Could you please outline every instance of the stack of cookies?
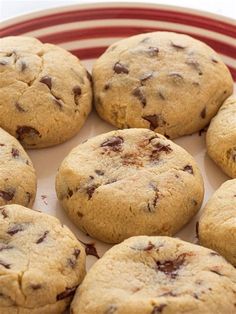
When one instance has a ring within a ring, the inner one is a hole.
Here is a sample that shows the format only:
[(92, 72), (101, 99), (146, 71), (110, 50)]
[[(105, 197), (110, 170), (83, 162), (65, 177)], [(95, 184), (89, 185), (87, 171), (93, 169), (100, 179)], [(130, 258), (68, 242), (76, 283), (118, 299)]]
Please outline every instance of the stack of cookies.
[[(92, 76), (74, 55), (55, 45), (45, 44), (34, 38), (24, 37), (8, 37), (0, 39), (0, 144), (1, 175), (0, 184), (0, 314), (61, 314), (70, 306), (71, 314), (182, 314), (236, 313), (236, 199), (236, 99), (233, 95), (233, 81), (229, 71), (216, 52), (205, 44), (186, 35), (166, 32), (157, 32), (137, 35), (113, 44), (94, 64)], [(63, 209), (78, 228), (95, 239), (115, 245), (85, 274), (85, 249), (70, 230), (56, 218), (32, 209), (36, 193), (36, 175), (32, 162), (24, 149), (37, 149), (63, 143), (78, 133), (92, 109), (92, 99), (100, 117), (119, 129), (93, 137), (73, 149), (63, 161), (56, 175), (56, 192)], [(206, 204), (197, 227), (197, 235), (201, 246), (172, 238), (201, 208), (204, 195), (204, 185), (202, 176), (195, 160), (190, 154), (171, 140), (200, 130), (210, 124), (205, 141), (208, 154), (227, 175), (235, 179), (225, 182)]]

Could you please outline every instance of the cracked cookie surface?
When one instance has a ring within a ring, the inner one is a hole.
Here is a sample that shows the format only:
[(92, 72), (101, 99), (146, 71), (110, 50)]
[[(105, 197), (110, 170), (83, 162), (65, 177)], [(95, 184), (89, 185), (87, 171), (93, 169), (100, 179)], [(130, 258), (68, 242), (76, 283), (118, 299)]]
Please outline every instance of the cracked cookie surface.
[(31, 161), (29, 157), (20, 144), (15, 138), (2, 129), (0, 127), (0, 206), (7, 204), (19, 204), (24, 206), (31, 207), (34, 201), (36, 193), (36, 175)]
[(112, 248), (91, 268), (82, 284), (78, 289), (71, 306), (71, 314), (171, 314), (216, 314), (236, 313), (236, 269), (217, 253), (213, 251), (175, 238), (138, 236), (131, 238)]
[(200, 218), (198, 228), (198, 235), (200, 243), (205, 246), (215, 250), (225, 257), (229, 261), (236, 267), (236, 179), (232, 179), (225, 182), (213, 195), (207, 203)]
[(59, 169), (56, 180), (56, 189), (59, 200), (73, 222), (86, 233), (105, 242), (116, 243), (131, 236), (143, 234), (152, 235), (172, 235), (180, 229), (200, 209), (204, 192), (202, 177), (194, 159), (186, 151), (163, 136), (147, 129), (128, 129), (114, 131), (97, 136), (74, 148), (65, 159)]
[(85, 274), (85, 253), (83, 248), (80, 243), (68, 228), (64, 226), (54, 217), (17, 205), (8, 205), (0, 208), (0, 314), (57, 314), (62, 313), (69, 304), (76, 289), (82, 280)]
[(35, 38), (16, 36), (18, 37), (7, 37), (0, 39), (0, 126), (20, 140), (23, 146), (30, 148), (45, 147), (61, 143), (65, 141), (77, 133), (86, 119), (91, 109), (92, 96), (90, 79), (88, 73), (77, 58), (62, 48), (49, 44), (43, 44)]
[(236, 96), (234, 95), (226, 99), (226, 100), (215, 117), (212, 120), (209, 127), (206, 135), (206, 139), (207, 151), (209, 155), (213, 160), (229, 177), (236, 178)]
[(167, 32), (156, 32), (142, 34), (125, 39), (111, 45), (107, 50), (95, 63), (93, 70), (95, 101), (97, 111), (103, 119), (120, 128), (137, 127), (145, 127), (172, 138), (193, 133), (205, 127), (216, 113), (223, 102), (233, 92), (233, 81), (229, 71), (215, 51), (205, 44), (186, 35)]

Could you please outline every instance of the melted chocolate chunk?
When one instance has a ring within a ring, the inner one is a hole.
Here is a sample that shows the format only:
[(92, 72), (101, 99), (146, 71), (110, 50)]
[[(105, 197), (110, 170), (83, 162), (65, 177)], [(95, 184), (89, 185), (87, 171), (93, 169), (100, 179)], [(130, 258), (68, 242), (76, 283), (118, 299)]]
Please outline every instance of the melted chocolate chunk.
[(104, 175), (104, 171), (100, 170), (95, 170), (95, 173), (100, 176), (103, 176)]
[(70, 267), (73, 268), (75, 267), (76, 263), (81, 251), (78, 249), (74, 249), (74, 251), (72, 255), (73, 255), (73, 257), (68, 259), (69, 260), (67, 260)]
[(0, 265), (1, 265), (7, 269), (11, 269), (10, 268), (11, 265), (6, 263), (7, 262), (5, 262), (1, 260), (0, 261)]
[(168, 260), (163, 262), (157, 261), (156, 262), (157, 270), (162, 272), (173, 279), (175, 279), (176, 278), (178, 274), (178, 270), (182, 267), (185, 261), (186, 254), (184, 253), (180, 255), (175, 259), (173, 260)]
[(123, 74), (128, 74), (129, 72), (128, 68), (124, 65), (119, 62), (116, 62), (113, 68), (114, 72), (118, 74), (125, 73)]
[(107, 90), (111, 88), (109, 87), (111, 87), (109, 83), (107, 83), (106, 85), (105, 83), (104, 90)]
[(38, 290), (42, 288), (42, 285), (40, 284), (31, 284), (30, 287), (34, 290)]
[(150, 128), (151, 130), (155, 130), (157, 127), (165, 125), (166, 123), (160, 115), (153, 114), (155, 115), (149, 115), (141, 117), (143, 118), (143, 119), (148, 121), (150, 124)]
[(121, 150), (121, 147), (124, 141), (124, 139), (122, 137), (118, 136), (114, 136), (110, 138), (103, 142), (100, 146), (103, 147), (107, 147), (111, 149), (113, 151), (117, 152)]
[(26, 112), (26, 111), (17, 101), (15, 104), (16, 109), (20, 112)]
[(15, 235), (15, 234), (24, 230), (23, 226), (19, 224), (16, 224), (14, 225), (8, 229), (7, 234), (9, 234), (11, 236)]
[(67, 194), (67, 198), (69, 198), (73, 196), (73, 191), (69, 188), (68, 187)]
[(79, 240), (85, 247), (85, 249), (86, 255), (90, 255), (94, 256), (99, 259), (100, 258), (98, 254), (94, 243), (86, 243), (80, 240)]
[(18, 126), (16, 131), (17, 137), (17, 139), (21, 141), (25, 139), (24, 138), (25, 136), (34, 137), (36, 136), (41, 137), (41, 135), (35, 128), (28, 126)]
[(182, 44), (178, 44), (171, 41), (171, 46), (177, 49), (181, 49), (182, 50), (186, 48), (188, 46), (186, 46)]
[(76, 248), (75, 247), (73, 254), (74, 255), (77, 260), (81, 252), (80, 249)]
[(80, 86), (76, 86), (73, 88), (73, 92), (75, 96), (80, 96), (82, 92)]
[(78, 217), (82, 218), (84, 215), (80, 212), (78, 211), (77, 213)]
[(26, 62), (22, 60), (21, 63), (21, 71), (24, 72), (27, 67), (27, 66)]
[(14, 148), (13, 147), (11, 153), (13, 158), (18, 158), (19, 156), (19, 150)]
[(47, 86), (51, 91), (52, 85), (52, 78), (50, 76), (46, 75), (47, 76), (43, 76), (40, 80), (40, 82), (46, 85), (47, 85)]
[(8, 216), (5, 208), (3, 206), (1, 209), (0, 207), (0, 212), (2, 215), (4, 219), (8, 218)]
[(156, 47), (150, 47), (152, 46), (148, 47), (148, 48), (147, 52), (150, 57), (154, 57), (158, 55), (159, 51), (160, 50)]
[(98, 185), (92, 185), (88, 187), (87, 186), (86, 192), (88, 195), (88, 196), (89, 201), (92, 197), (95, 191), (98, 187)]
[(218, 60), (214, 57), (212, 57), (211, 60), (213, 63), (218, 63)]
[(143, 84), (143, 83), (151, 78), (152, 78), (153, 74), (152, 72), (148, 72), (144, 74), (140, 77), (141, 84)]
[(138, 87), (134, 89), (132, 94), (140, 101), (144, 108), (146, 105), (146, 98), (142, 90)]
[(10, 191), (6, 191), (0, 190), (0, 197), (4, 199), (6, 201), (11, 201), (13, 198), (15, 194), (15, 192), (8, 190)]
[(183, 169), (183, 171), (188, 172), (191, 174), (193, 174), (193, 172), (194, 174), (193, 169), (191, 165), (186, 165)]
[(163, 309), (168, 305), (165, 304), (162, 304), (154, 306), (153, 310), (152, 310), (151, 314), (157, 314), (162, 313)]
[(0, 65), (4, 66), (8, 64), (9, 63), (5, 60), (0, 60)]
[(167, 154), (173, 151), (171, 147), (170, 148), (170, 144), (165, 145), (160, 143), (155, 144), (153, 145), (154, 147), (153, 153), (156, 152), (165, 152)]
[(155, 249), (155, 245), (150, 241), (149, 240), (147, 247), (146, 247), (142, 250), (146, 251), (149, 251), (153, 249), (154, 247)]
[(49, 232), (50, 231), (45, 231), (41, 237), (36, 241), (36, 244), (39, 244), (43, 242), (47, 236)]
[(56, 299), (58, 300), (56, 301), (62, 300), (68, 297), (70, 297), (74, 295), (77, 288), (77, 286), (74, 287), (68, 288), (67, 287), (64, 291), (57, 295)]

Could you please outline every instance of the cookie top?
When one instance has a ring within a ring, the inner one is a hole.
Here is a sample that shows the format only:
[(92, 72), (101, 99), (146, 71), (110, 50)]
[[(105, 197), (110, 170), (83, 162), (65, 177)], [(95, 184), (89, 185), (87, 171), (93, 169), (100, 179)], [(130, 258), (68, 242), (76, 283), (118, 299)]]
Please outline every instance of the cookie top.
[(56, 181), (56, 188), (58, 197), (71, 219), (86, 233), (105, 242), (117, 243), (131, 236), (143, 234), (152, 235), (171, 235), (178, 231), (198, 210), (201, 206), (204, 191), (202, 177), (194, 159), (185, 150), (163, 136), (147, 129), (127, 129), (114, 131), (97, 136), (78, 146), (66, 157), (59, 169)]
[(217, 251), (227, 259), (236, 267), (236, 179), (226, 181), (213, 195), (207, 203), (204, 209), (201, 217), (199, 222), (198, 233), (199, 239), (201, 244)]
[(236, 307), (235, 299), (236, 295), (236, 270), (220, 256), (216, 252), (175, 238), (138, 236), (131, 238), (109, 250), (90, 270), (82, 284), (77, 291), (71, 309), (71, 314), (101, 314), (105, 313), (114, 314), (157, 314), (161, 313), (166, 314), (189, 313), (194, 314), (235, 313)]
[(203, 43), (186, 35), (168, 32), (156, 32), (142, 34), (127, 38), (111, 45), (108, 49), (95, 63), (93, 70), (93, 76), (96, 108), (99, 114), (103, 119), (120, 128), (135, 127), (144, 127), (173, 138), (198, 131), (208, 124), (224, 101), (233, 92), (233, 82), (229, 71), (215, 51)]
[(207, 151), (209, 155), (222, 170), (229, 176), (236, 179), (236, 96), (234, 95), (226, 100), (216, 116), (211, 122), (207, 132), (206, 137)]
[(44, 44), (34, 38), (16, 36), (18, 37), (7, 37), (0, 39), (0, 126), (6, 130), (22, 142), (23, 146), (31, 148), (51, 146), (63, 142), (76, 134), (84, 122), (91, 109), (91, 101), (92, 97), (91, 86), (87, 71), (76, 57), (59, 47), (49, 44)]
[(85, 272), (85, 253), (83, 248), (79, 242), (69, 229), (63, 225), (54, 217), (17, 205), (8, 205), (0, 208), (0, 313), (35, 313), (58, 314), (63, 312), (70, 301), (78, 285), (83, 279)]
[(35, 198), (36, 190), (36, 175), (31, 160), (18, 141), (13, 137), (2, 129), (0, 127), (0, 205), (10, 204), (14, 203), (30, 207), (32, 206)]

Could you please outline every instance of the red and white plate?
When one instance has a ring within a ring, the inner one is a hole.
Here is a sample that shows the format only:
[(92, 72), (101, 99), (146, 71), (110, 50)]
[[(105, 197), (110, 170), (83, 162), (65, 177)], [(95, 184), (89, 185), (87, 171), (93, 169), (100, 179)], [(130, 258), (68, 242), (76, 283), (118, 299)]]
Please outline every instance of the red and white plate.
[[(141, 3), (100, 3), (96, 4), (70, 6), (37, 12), (14, 18), (3, 22), (0, 31), (0, 37), (14, 35), (24, 35), (38, 37), (41, 41), (56, 44), (70, 51), (81, 59), (90, 71), (93, 61), (101, 55), (109, 45), (118, 40), (135, 34), (161, 30), (178, 32), (188, 34), (208, 44), (219, 53), (229, 68), (236, 82), (236, 21), (209, 13), (169, 6)], [(94, 243), (100, 257), (110, 246), (90, 238), (81, 232), (70, 222), (57, 200), (54, 185), (55, 175), (59, 165), (72, 148), (86, 139), (101, 133), (109, 131), (115, 128), (100, 119), (95, 112), (92, 112), (84, 126), (76, 136), (65, 143), (52, 148), (28, 151), (36, 168), (38, 179), (38, 192), (34, 207), (57, 217), (73, 231), (83, 242)], [(174, 141), (194, 156), (202, 172), (205, 184), (205, 202), (212, 194), (224, 181), (228, 179), (206, 154), (205, 141), (205, 134), (196, 134), (180, 138)], [(198, 218), (196, 217), (188, 225), (177, 234), (178, 237), (191, 242), (196, 242), (195, 225)], [(88, 268), (96, 261), (96, 257), (89, 255), (87, 259)]]

